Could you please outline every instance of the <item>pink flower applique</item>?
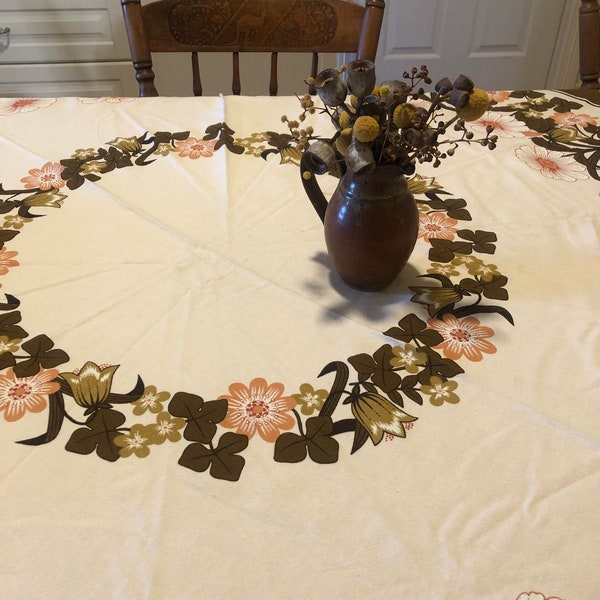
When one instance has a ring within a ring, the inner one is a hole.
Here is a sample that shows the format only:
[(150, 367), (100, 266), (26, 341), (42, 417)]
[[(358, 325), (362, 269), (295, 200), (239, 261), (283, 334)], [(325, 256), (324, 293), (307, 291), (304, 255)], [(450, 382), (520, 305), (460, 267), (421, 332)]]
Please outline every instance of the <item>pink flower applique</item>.
[(181, 157), (188, 157), (192, 159), (197, 159), (201, 157), (213, 157), (216, 140), (206, 140), (190, 137), (185, 140), (176, 142), (176, 150)]
[(578, 125), (584, 127), (587, 125), (596, 125), (598, 120), (598, 119), (589, 115), (585, 114), (570, 112), (555, 112), (551, 117), (553, 121), (559, 125), (566, 127), (570, 127)]
[(491, 100), (496, 102), (499, 103), (504, 102), (510, 98), (510, 92), (508, 91), (488, 91), (488, 94)]
[(453, 240), (456, 234), (458, 221), (441, 213), (419, 213), (419, 230), (418, 237), (423, 239), (428, 242), (431, 238)]
[(524, 592), (519, 595), (515, 600), (561, 600), (560, 598), (555, 596), (547, 597), (543, 594), (535, 591), (529, 592)]
[(496, 352), (496, 347), (487, 339), (494, 335), (493, 329), (481, 325), (478, 319), (474, 317), (466, 317), (459, 319), (450, 314), (445, 314), (442, 319), (428, 319), (428, 327), (440, 333), (445, 340), (435, 347), (441, 349), (445, 357), (456, 360), (464, 356), (468, 359), (475, 362), (481, 361), (484, 353), (492, 354)]
[(241, 383), (234, 383), (229, 386), (229, 394), (220, 396), (219, 399), (225, 399), (228, 403), (228, 410), (225, 419), (220, 423), (223, 427), (235, 429), (237, 433), (246, 435), (250, 440), (257, 431), (261, 438), (268, 442), (275, 442), (279, 435), (281, 430), (289, 430), (297, 423), (290, 412), (296, 405), (296, 399), (284, 395), (284, 386), (280, 383), (268, 384), (264, 378), (254, 378), (248, 386)]
[(83, 104), (90, 104), (111, 103), (113, 104), (127, 102), (132, 102), (136, 100), (136, 98), (125, 97), (115, 96), (109, 96), (107, 97), (79, 97), (78, 100)]
[(589, 177), (584, 166), (578, 163), (572, 158), (555, 151), (548, 150), (539, 146), (521, 146), (515, 149), (515, 153), (517, 157), (531, 168), (550, 178), (571, 182), (578, 180), (588, 179)]
[(48, 107), (55, 103), (57, 99), (51, 98), (11, 98), (7, 99), (0, 99), (0, 116), (8, 116), (21, 113), (25, 113)]
[(14, 260), (14, 257), (18, 255), (17, 251), (8, 251), (4, 245), (0, 250), (0, 275), (4, 275), (8, 273), (9, 268), (20, 265), (18, 261)]
[[(501, 138), (513, 138), (526, 136), (529, 130), (525, 124), (518, 120), (513, 116), (490, 111), (485, 113), (481, 118), (470, 123), (473, 130), (485, 134), (487, 126), (492, 126), (494, 129), (493, 133)], [(540, 135), (536, 133), (535, 135)]]
[(4, 412), (5, 421), (16, 421), (23, 417), (27, 411), (34, 413), (42, 412), (47, 407), (47, 396), (59, 390), (60, 386), (58, 382), (54, 381), (59, 374), (57, 370), (40, 368), (39, 372), (33, 376), (21, 378), (15, 376), (12, 367), (7, 370), (6, 374), (0, 374), (0, 412)]
[(43, 191), (47, 191), (51, 189), (58, 189), (63, 187), (66, 182), (62, 179), (61, 174), (65, 167), (58, 163), (48, 162), (43, 165), (41, 169), (32, 169), (28, 171), (30, 175), (21, 179), (27, 189), (34, 188), (38, 188)]

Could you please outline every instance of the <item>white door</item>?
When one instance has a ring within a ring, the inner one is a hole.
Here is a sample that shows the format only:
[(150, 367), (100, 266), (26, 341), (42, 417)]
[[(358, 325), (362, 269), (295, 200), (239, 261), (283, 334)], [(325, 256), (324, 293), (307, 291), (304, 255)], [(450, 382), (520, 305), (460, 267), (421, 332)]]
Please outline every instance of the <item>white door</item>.
[(400, 79), (403, 72), (414, 66), (428, 65), (433, 81), (448, 76), (451, 80), (461, 72), (471, 76), (478, 86), (487, 89), (541, 89), (547, 87), (552, 59), (563, 17), (571, 19), (576, 15), (571, 11), (565, 11), (567, 0), (388, 0), (376, 66), (379, 80)]

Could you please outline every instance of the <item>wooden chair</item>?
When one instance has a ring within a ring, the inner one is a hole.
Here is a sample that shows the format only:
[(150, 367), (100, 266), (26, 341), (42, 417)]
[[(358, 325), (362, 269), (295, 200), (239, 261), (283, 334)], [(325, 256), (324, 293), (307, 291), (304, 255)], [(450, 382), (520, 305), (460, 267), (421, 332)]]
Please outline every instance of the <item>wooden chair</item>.
[(125, 23), (140, 96), (157, 96), (151, 53), (156, 52), (190, 52), (192, 57), (193, 95), (203, 94), (197, 53), (204, 52), (233, 52), (233, 73), (232, 90), (234, 94), (240, 94), (239, 52), (270, 52), (271, 56), (269, 91), (271, 95), (277, 95), (277, 57), (280, 52), (312, 53), (312, 75), (316, 76), (318, 68), (318, 53), (326, 52), (343, 53), (356, 53), (358, 58), (375, 60), (385, 5), (384, 0), (365, 0), (364, 6), (345, 0), (158, 0), (142, 5), (140, 0), (121, 0)]
[(581, 0), (579, 11), (579, 46), (581, 87), (588, 89), (600, 89), (600, 6), (597, 0)]

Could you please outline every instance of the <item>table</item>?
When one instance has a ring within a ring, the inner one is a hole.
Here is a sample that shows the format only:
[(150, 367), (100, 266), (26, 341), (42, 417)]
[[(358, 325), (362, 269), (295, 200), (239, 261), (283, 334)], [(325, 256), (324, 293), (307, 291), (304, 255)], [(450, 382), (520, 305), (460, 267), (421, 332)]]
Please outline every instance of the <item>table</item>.
[[(593, 600), (600, 597), (599, 435), (600, 327), (596, 306), (599, 297), (600, 105), (564, 92), (493, 92), (494, 106), (474, 128), (494, 122), (499, 141), (495, 151), (464, 145), (438, 169), (422, 164), (410, 182), (420, 209), (421, 233), (409, 264), (391, 288), (372, 294), (345, 287), (329, 265), (321, 225), (303, 192), (295, 151), (279, 116), (299, 114), (296, 98), (83, 98), (0, 100), (1, 303), (0, 308), (0, 504), (3, 508), (0, 581), (3, 596), (17, 598), (392, 598), (518, 600)], [(446, 280), (421, 275), (440, 275), (472, 292), (459, 302), (496, 308), (459, 317), (432, 318), (424, 304), (432, 290)], [(368, 431), (357, 426), (351, 404), (359, 392), (371, 394), (371, 407), (385, 416)], [(330, 195), (337, 180), (323, 175), (320, 185)], [(316, 115), (316, 129), (328, 124)]]

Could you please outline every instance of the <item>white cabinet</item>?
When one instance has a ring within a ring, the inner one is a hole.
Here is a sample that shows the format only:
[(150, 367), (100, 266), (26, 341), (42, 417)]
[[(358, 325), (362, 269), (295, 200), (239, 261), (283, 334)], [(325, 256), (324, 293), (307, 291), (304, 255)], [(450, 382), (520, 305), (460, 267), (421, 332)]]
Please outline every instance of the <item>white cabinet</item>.
[(9, 33), (0, 34), (0, 96), (10, 97), (137, 95), (137, 89), (122, 17), (120, 2), (116, 0), (0, 0), (0, 29), (9, 28)]

